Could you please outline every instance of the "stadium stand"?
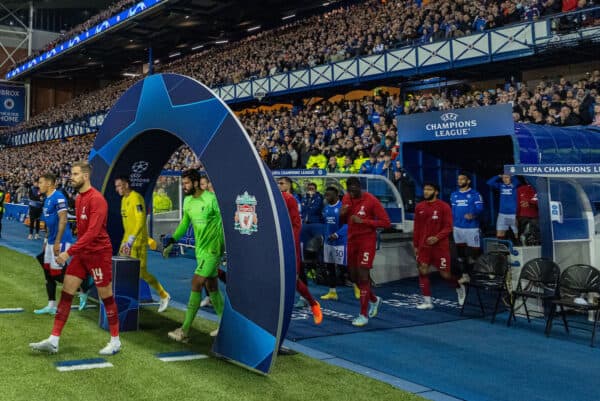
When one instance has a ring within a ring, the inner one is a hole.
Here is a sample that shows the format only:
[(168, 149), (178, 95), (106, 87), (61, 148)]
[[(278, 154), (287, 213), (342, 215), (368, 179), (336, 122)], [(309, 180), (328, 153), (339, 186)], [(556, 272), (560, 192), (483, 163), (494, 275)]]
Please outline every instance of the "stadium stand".
[[(333, 171), (357, 173), (370, 154), (390, 151), (395, 158), (397, 130), (395, 116), (399, 115), (509, 103), (513, 105), (514, 122), (563, 126), (590, 125), (600, 126), (600, 70), (596, 70), (572, 82), (561, 76), (555, 80), (540, 79), (535, 86), (526, 83), (506, 84), (501, 88), (482, 90), (471, 88), (463, 91), (450, 88), (445, 91), (408, 93), (404, 101), (399, 93), (393, 94), (383, 89), (373, 91), (373, 95), (354, 100), (321, 101), (302, 107), (283, 106), (270, 110), (241, 110), (239, 117), (263, 160), (273, 169), (310, 168), (309, 157), (322, 155), (328, 160), (335, 158), (335, 167), (319, 166)], [(52, 154), (75, 154), (83, 158), (92, 146), (94, 134), (61, 142), (51, 142), (7, 149), (0, 154), (0, 164), (8, 167), (5, 179), (17, 200), (23, 192), (25, 183), (30, 183), (48, 166), (66, 180), (69, 172), (68, 166), (56, 161)], [(203, 169), (201, 163), (189, 148), (184, 146), (175, 152), (163, 169), (181, 171), (190, 167)], [(106, 100), (105, 107), (109, 108), (108, 99), (115, 99), (128, 85), (123, 84), (105, 88), (102, 92)], [(88, 107), (102, 98), (82, 98), (78, 104)], [(348, 170), (342, 168), (346, 157), (350, 157), (352, 168)]]
[[(420, 1), (415, 0), (391, 1), (371, 0), (343, 7), (251, 36), (239, 41), (189, 55), (157, 67), (157, 72), (172, 72), (193, 77), (211, 87), (239, 82), (246, 79), (257, 78), (361, 56), (376, 54), (392, 49), (414, 44), (423, 44), (445, 39), (461, 37), (472, 33), (547, 16), (558, 12), (582, 9), (598, 4), (598, 0), (578, 1), (575, 8), (563, 7), (561, 0), (519, 2), (515, 1), (490, 1), (472, 0), (444, 1), (440, 0)], [(11, 128), (4, 132), (18, 132), (37, 127), (73, 121), (92, 114), (108, 110), (124, 90), (132, 85), (134, 78), (126, 78), (99, 90), (82, 95), (58, 107), (46, 111), (27, 122)], [(594, 13), (583, 21), (566, 22), (561, 19), (554, 23), (559, 29), (561, 24), (570, 29), (577, 29), (579, 25), (594, 25), (600, 23), (600, 16)], [(123, 1), (114, 6), (118, 9), (125, 7), (129, 2)], [(88, 27), (94, 24), (88, 21), (82, 25)]]

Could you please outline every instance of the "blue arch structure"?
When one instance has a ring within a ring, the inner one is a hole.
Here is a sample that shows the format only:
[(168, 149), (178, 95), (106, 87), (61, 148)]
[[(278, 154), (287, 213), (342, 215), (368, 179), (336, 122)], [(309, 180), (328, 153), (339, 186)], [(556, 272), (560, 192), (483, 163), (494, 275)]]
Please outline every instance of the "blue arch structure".
[[(113, 242), (113, 249), (117, 250), (122, 233), (119, 196), (114, 189), (114, 177), (124, 174), (129, 175), (133, 187), (144, 196), (146, 203), (150, 205), (153, 188), (162, 168), (176, 149), (183, 144), (188, 145), (202, 161), (214, 185), (222, 215), (228, 259), (228, 272), (224, 311), (218, 336), (213, 346), (214, 353), (257, 372), (268, 373), (274, 363), (280, 343), (284, 338), (290, 321), (295, 281), (295, 267), (293, 235), (287, 209), (271, 175), (258, 155), (244, 129), (230, 109), (204, 85), (190, 78), (174, 74), (161, 74), (147, 77), (127, 90), (110, 111), (96, 139), (89, 159), (93, 167), (92, 184), (103, 192), (109, 204), (108, 230)], [(256, 230), (241, 232), (233, 221), (239, 202), (254, 196), (257, 221)]]

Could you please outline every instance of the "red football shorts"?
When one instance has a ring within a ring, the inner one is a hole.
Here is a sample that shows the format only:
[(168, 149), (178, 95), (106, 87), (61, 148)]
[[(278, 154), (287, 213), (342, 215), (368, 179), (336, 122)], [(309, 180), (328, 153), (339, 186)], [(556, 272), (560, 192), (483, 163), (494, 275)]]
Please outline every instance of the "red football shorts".
[(347, 244), (347, 263), (348, 267), (357, 267), (367, 269), (372, 269), (376, 251), (376, 241), (368, 240), (350, 241)]
[(77, 255), (73, 256), (66, 270), (66, 274), (76, 276), (84, 281), (89, 273), (92, 276), (96, 287), (104, 287), (109, 285), (112, 281), (112, 252), (108, 252), (96, 253), (88, 255)]
[(442, 271), (450, 271), (451, 263), (450, 249), (446, 246), (424, 246), (418, 249), (417, 263), (421, 264), (425, 264), (433, 266)]

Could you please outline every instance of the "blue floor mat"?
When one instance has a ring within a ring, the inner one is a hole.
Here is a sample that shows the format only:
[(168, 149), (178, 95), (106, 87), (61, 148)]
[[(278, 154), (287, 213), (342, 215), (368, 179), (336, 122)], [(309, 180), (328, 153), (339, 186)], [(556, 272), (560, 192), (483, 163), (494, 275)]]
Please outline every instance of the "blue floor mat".
[(287, 336), (289, 340), (297, 341), (301, 339), (368, 331), (407, 327), (460, 320), (467, 318), (459, 315), (460, 309), (457, 302), (456, 291), (441, 280), (432, 279), (433, 302), (435, 306), (434, 310), (423, 311), (416, 309), (416, 305), (422, 302), (417, 279), (408, 279), (383, 285), (374, 289), (375, 294), (383, 298), (383, 304), (377, 317), (369, 320), (368, 325), (363, 328), (352, 326), (351, 322), (358, 314), (360, 310), (359, 300), (355, 299), (352, 287), (344, 287), (338, 288), (338, 301), (319, 300), (319, 297), (328, 291), (327, 287), (310, 284), (309, 288), (311, 292), (321, 305), (323, 313), (323, 323), (318, 326), (314, 324), (310, 308), (295, 309), (292, 316), (292, 320)]
[(506, 312), (500, 318), (501, 324), (490, 324), (488, 320), (475, 319), (381, 331), (375, 331), (303, 340), (300, 344), (344, 359), (430, 388), (466, 400), (561, 400), (598, 400), (598, 384), (600, 377), (600, 349), (589, 347), (589, 332), (574, 332), (568, 337), (562, 327), (556, 327), (549, 339), (545, 337), (543, 331), (543, 321), (537, 320), (529, 326), (524, 319), (519, 319), (516, 327), (506, 327)]

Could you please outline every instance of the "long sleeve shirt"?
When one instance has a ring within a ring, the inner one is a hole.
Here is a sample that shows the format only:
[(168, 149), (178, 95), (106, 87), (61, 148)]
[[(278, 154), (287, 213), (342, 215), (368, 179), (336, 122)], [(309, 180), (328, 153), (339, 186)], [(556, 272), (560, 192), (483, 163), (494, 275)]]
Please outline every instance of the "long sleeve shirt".
[[(382, 205), (376, 197), (369, 193), (362, 191), (360, 198), (352, 198), (349, 193), (345, 194), (342, 200), (342, 205), (348, 207), (347, 213), (341, 216), (343, 221), (347, 221), (348, 227), (348, 241), (365, 239), (374, 241), (376, 238), (376, 232), (377, 228), (389, 228), (391, 224), (389, 217)], [(362, 223), (354, 223), (350, 217), (354, 215), (358, 216), (362, 221)]]
[(433, 236), (438, 238), (436, 245), (449, 247), (449, 236), (452, 231), (452, 212), (450, 206), (445, 202), (438, 199), (432, 202), (426, 201), (419, 202), (416, 206), (414, 215), (413, 246), (417, 249), (427, 246), (426, 239)]
[(487, 181), (487, 185), (499, 191), (499, 212), (505, 214), (513, 215), (516, 214), (517, 206), (517, 191), (518, 181), (515, 176), (511, 176), (511, 183), (507, 185), (501, 180), (503, 179), (497, 176)]
[(92, 187), (87, 191), (78, 195), (75, 201), (77, 234), (78, 237), (76, 242), (68, 251), (70, 256), (86, 253), (91, 254), (98, 252), (108, 251), (112, 252), (112, 246), (107, 231), (107, 226), (108, 206), (106, 200), (99, 191)]

